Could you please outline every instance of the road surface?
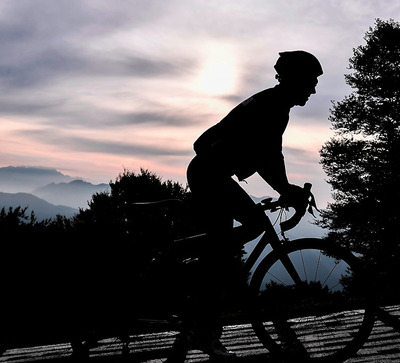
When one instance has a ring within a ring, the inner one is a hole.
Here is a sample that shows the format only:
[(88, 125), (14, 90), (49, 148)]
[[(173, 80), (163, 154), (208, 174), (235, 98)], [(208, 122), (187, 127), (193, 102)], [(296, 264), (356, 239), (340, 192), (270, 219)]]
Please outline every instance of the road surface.
[[(99, 342), (97, 346), (90, 350), (89, 362), (95, 363), (124, 362), (147, 363), (162, 363), (165, 359), (166, 355), (174, 340), (177, 332), (161, 332), (163, 333), (143, 334), (131, 336), (127, 347), (117, 338), (105, 339)], [(387, 313), (379, 317), (368, 340), (355, 357), (348, 359), (345, 363), (375, 363), (400, 362), (400, 305), (385, 307)], [(275, 362), (264, 347), (260, 344), (250, 325), (234, 325), (225, 327), (222, 338), (224, 344), (238, 355), (238, 363), (242, 362), (257, 363), (266, 362), (271, 363)], [(71, 344), (52, 345), (31, 347), (27, 348), (9, 349), (0, 357), (0, 362), (16, 363), (21, 362), (41, 362), (52, 363), (73, 362)], [(198, 351), (191, 351), (187, 358), (187, 363), (208, 362), (207, 356)]]

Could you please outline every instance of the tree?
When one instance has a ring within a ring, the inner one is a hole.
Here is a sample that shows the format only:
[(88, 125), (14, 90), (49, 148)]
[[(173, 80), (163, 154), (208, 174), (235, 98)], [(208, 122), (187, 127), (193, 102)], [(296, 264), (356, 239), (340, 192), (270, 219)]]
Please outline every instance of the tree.
[[(136, 174), (126, 170), (110, 183), (110, 191), (93, 195), (88, 209), (82, 210), (71, 220), (58, 215), (54, 220), (37, 221), (34, 213), (28, 216), (24, 207), (0, 209), (0, 253), (2, 257), (0, 266), (1, 284), (6, 296), (3, 306), (2, 324), (5, 328), (0, 330), (0, 336), (21, 337), (31, 338), (37, 334), (79, 334), (95, 330), (124, 332), (137, 312), (136, 308), (143, 309), (143, 305), (156, 313), (160, 312), (167, 298), (176, 294), (167, 288), (178, 284), (172, 277), (172, 267), (179, 264), (165, 266), (161, 262), (155, 265), (153, 284), (141, 284), (147, 268), (161, 251), (168, 251), (173, 239), (199, 232), (191, 204), (191, 193), (178, 183), (169, 180), (165, 181), (155, 174), (147, 170), (142, 170)], [(180, 199), (179, 203), (156, 205), (136, 205), (137, 202), (149, 202), (168, 199)], [(143, 296), (148, 296), (152, 304), (148, 304)], [(183, 275), (176, 271), (177, 276)]]
[[(86, 236), (88, 240), (95, 240), (96, 246), (103, 243), (107, 245), (124, 241), (138, 248), (157, 248), (170, 239), (186, 236), (198, 230), (190, 208), (191, 202), (191, 193), (179, 183), (169, 180), (165, 182), (158, 175), (142, 168), (138, 174), (126, 170), (116, 178), (115, 182), (110, 183), (110, 193), (104, 192), (93, 195), (88, 209), (80, 211), (75, 218), (75, 223), (77, 227), (81, 226), (86, 228), (91, 235), (96, 234), (96, 238)], [(137, 203), (162, 201), (165, 200), (175, 200), (181, 202), (159, 205), (138, 205)]]
[(320, 152), (322, 164), (333, 190), (333, 202), (323, 214), (322, 225), (330, 230), (327, 237), (363, 255), (364, 259), (373, 265), (374, 272), (391, 277), (400, 260), (400, 216), (399, 212), (400, 200), (400, 24), (393, 20), (385, 21), (377, 19), (374, 28), (370, 28), (364, 38), (367, 43), (356, 48), (350, 61), (351, 74), (345, 75), (346, 83), (354, 90), (340, 102), (333, 102), (330, 118), (335, 133), (334, 137), (324, 144)]
[(0, 266), (0, 282), (4, 298), (2, 302), (1, 317), (2, 324), (0, 331), (1, 342), (23, 339), (29, 340), (36, 336), (52, 335), (54, 337), (65, 329), (71, 310), (71, 294), (69, 288), (71, 280), (73, 261), (73, 256), (70, 247), (72, 225), (66, 217), (58, 216), (53, 220), (37, 221), (33, 212), (28, 216), (26, 212), (27, 208), (18, 207), (9, 209), (1, 208), (0, 213), (0, 233), (1, 237), (0, 250), (1, 261)]
[[(93, 196), (88, 209), (80, 211), (73, 221), (77, 235), (76, 244), (80, 245), (78, 267), (82, 272), (78, 275), (85, 276), (88, 280), (87, 287), (84, 292), (88, 297), (87, 301), (93, 299), (107, 303), (111, 311), (118, 311), (122, 314), (129, 310), (140, 309), (137, 305), (144, 296), (151, 295), (149, 291), (138, 293), (138, 285), (142, 283), (143, 277), (153, 259), (159, 256), (160, 252), (166, 252), (176, 238), (190, 235), (199, 231), (191, 207), (191, 193), (179, 183), (170, 180), (164, 181), (155, 173), (141, 169), (139, 174), (126, 170), (110, 183), (110, 192), (97, 193)], [(152, 202), (171, 199), (182, 201), (176, 203), (156, 205), (137, 205), (142, 202)], [(157, 279), (166, 278), (173, 268), (159, 266)], [(161, 287), (167, 289), (168, 285), (155, 281), (157, 285), (139, 286), (161, 292)], [(107, 292), (108, 295), (98, 299), (99, 293)], [(156, 308), (160, 310), (161, 306), (158, 299)], [(89, 305), (87, 309), (93, 312), (93, 306)], [(171, 277), (169, 284), (174, 283)], [(126, 319), (124, 315), (120, 319)]]

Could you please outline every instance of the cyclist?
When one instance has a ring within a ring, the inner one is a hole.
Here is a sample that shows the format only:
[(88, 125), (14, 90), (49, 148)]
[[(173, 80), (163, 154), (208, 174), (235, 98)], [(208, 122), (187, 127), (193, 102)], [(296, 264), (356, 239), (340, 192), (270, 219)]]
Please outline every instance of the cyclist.
[[(243, 242), (248, 241), (258, 236), (265, 227), (265, 214), (256, 208), (252, 199), (232, 177), (236, 176), (241, 182), (256, 172), (291, 205), (296, 205), (296, 199), (305, 198), (301, 188), (289, 183), (286, 173), (284, 159), (282, 152), (282, 136), (288, 124), (290, 109), (294, 106), (304, 106), (311, 95), (316, 93), (317, 79), (323, 72), (321, 65), (315, 56), (307, 52), (299, 50), (282, 52), (274, 67), (277, 73), (278, 85), (255, 94), (237, 106), (224, 118), (201, 135), (194, 144), (196, 155), (188, 166), (187, 175), (188, 183), (207, 230), (210, 253), (202, 260), (205, 267), (203, 275), (204, 284), (196, 287), (198, 293), (189, 309), (188, 324), (175, 341), (169, 361), (183, 361), (191, 343), (195, 345), (213, 358), (233, 358), (233, 353), (227, 351), (219, 341), (222, 329), (218, 322), (218, 295), (222, 285), (231, 278), (234, 259), (238, 259)], [(241, 223), (241, 227), (232, 232), (234, 219)], [(231, 243), (236, 240), (242, 244)]]

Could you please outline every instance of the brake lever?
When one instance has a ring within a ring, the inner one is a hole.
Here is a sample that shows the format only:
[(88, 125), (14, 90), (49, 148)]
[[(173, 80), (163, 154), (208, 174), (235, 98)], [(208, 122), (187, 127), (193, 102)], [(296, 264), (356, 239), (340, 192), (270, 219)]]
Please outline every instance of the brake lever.
[(314, 218), (315, 216), (313, 211), (313, 207), (316, 211), (320, 212), (318, 208), (317, 207), (314, 195), (310, 192), (310, 199), (308, 204), (308, 208), (307, 210)]

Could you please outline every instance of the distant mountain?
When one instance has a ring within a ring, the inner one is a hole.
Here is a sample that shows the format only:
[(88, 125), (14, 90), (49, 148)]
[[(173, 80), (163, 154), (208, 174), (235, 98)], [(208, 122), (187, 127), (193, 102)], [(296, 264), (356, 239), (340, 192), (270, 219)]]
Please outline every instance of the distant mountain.
[(85, 209), (88, 205), (88, 201), (90, 201), (93, 194), (110, 190), (108, 184), (100, 184), (96, 185), (80, 180), (74, 180), (68, 183), (51, 183), (45, 186), (39, 187), (31, 193), (55, 205), (63, 205), (75, 208), (81, 208)]
[(6, 211), (9, 207), (15, 208), (19, 206), (23, 208), (27, 207), (27, 215), (29, 216), (32, 210), (34, 211), (36, 218), (39, 220), (55, 218), (57, 214), (66, 216), (68, 218), (72, 217), (74, 214), (78, 213), (78, 209), (60, 205), (54, 205), (47, 202), (31, 194), (25, 193), (4, 193), (0, 192), (0, 209), (5, 207)]
[(86, 209), (93, 194), (109, 190), (109, 184), (100, 184), (96, 185), (86, 182), (79, 178), (73, 178), (62, 173), (54, 169), (38, 167), (16, 167), (11, 166), (0, 168), (0, 192), (9, 193), (27, 193), (32, 194), (54, 205), (62, 205), (77, 209), (80, 208)]
[(29, 193), (39, 187), (52, 183), (71, 182), (69, 181), (75, 180), (69, 176), (63, 174), (55, 169), (36, 167), (16, 167), (11, 166), (0, 168), (0, 192), (15, 193), (24, 192)]

